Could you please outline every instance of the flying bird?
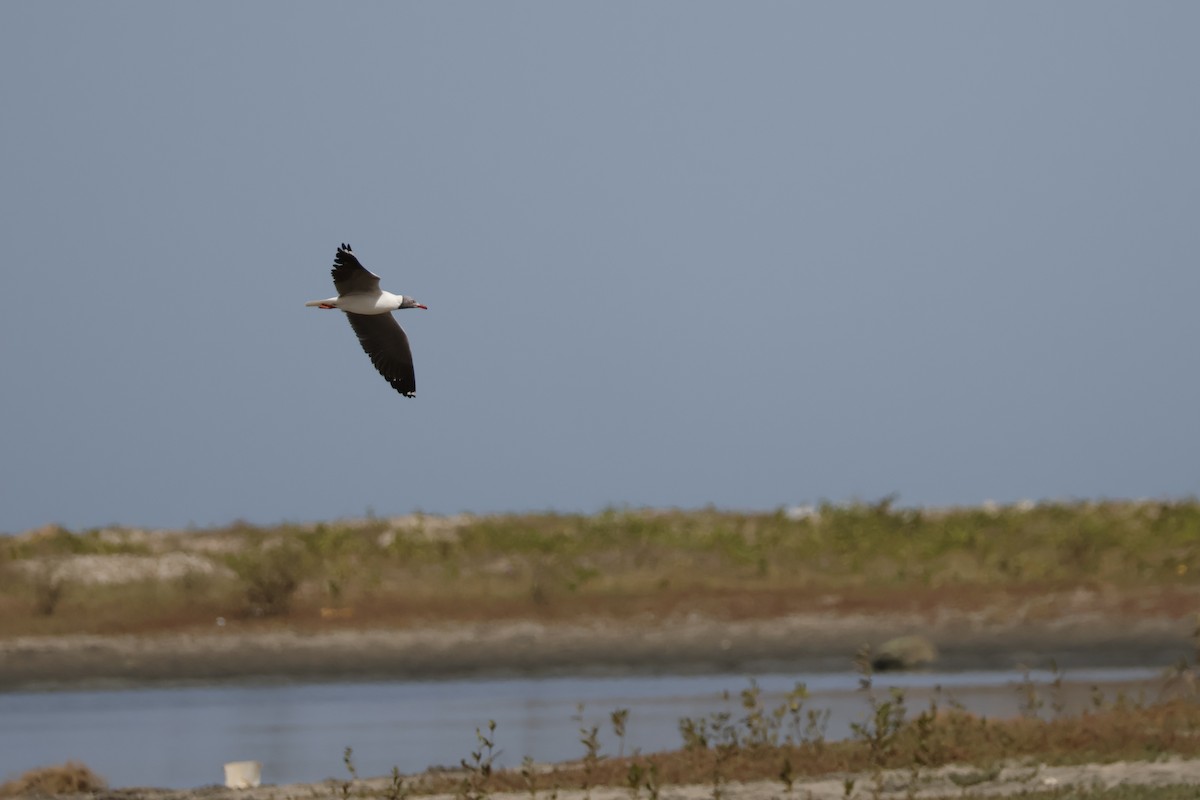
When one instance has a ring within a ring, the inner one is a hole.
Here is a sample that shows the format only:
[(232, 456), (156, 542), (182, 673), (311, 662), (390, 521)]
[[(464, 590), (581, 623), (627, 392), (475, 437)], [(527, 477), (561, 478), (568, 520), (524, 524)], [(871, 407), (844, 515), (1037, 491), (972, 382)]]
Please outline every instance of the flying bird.
[(326, 309), (340, 309), (345, 313), (363, 348), (374, 366), (393, 388), (406, 397), (412, 398), (415, 393), (415, 376), (409, 339), (390, 312), (410, 308), (428, 309), (413, 298), (380, 290), (380, 278), (363, 267), (348, 244), (343, 243), (337, 251), (331, 273), (338, 297), (307, 302), (305, 306)]

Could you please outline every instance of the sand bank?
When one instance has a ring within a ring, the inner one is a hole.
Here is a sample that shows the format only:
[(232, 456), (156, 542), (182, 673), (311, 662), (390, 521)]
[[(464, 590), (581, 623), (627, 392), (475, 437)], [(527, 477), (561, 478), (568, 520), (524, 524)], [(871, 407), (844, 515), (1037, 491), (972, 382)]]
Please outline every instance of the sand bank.
[[(722, 784), (720, 795), (728, 800), (776, 800), (781, 797), (797, 797), (812, 800), (846, 800), (846, 779), (854, 779), (851, 798), (953, 798), (1021, 795), (1030, 791), (1107, 788), (1122, 785), (1161, 786), (1200, 784), (1200, 760), (1175, 759), (1152, 762), (1123, 762), (1069, 766), (1011, 765), (992, 775), (967, 766), (951, 766), (920, 772), (914, 781), (910, 770), (886, 771), (878, 775), (866, 773), (797, 780), (788, 794), (780, 780)], [(269, 786), (238, 790), (210, 787), (194, 790), (127, 789), (105, 791), (102, 796), (116, 800), (287, 800), (291, 798), (341, 797), (344, 781), (327, 781), (322, 783)], [(601, 786), (587, 791), (562, 789), (554, 791), (555, 800), (630, 800), (629, 789)], [(661, 787), (660, 800), (705, 800), (714, 796), (711, 784)], [(389, 797), (390, 778), (356, 780), (349, 790), (358, 798)], [(531, 800), (527, 792), (498, 792), (488, 796), (494, 800)], [(454, 795), (422, 796), (423, 800), (453, 800)], [(538, 793), (537, 798), (550, 798), (550, 793)]]
[(1012, 669), (1022, 664), (1042, 668), (1053, 660), (1061, 667), (1142, 666), (1165, 667), (1194, 654), (1191, 620), (1078, 615), (1036, 622), (1012, 622), (962, 613), (944, 614), (934, 620), (911, 616), (799, 614), (774, 619), (728, 622), (695, 617), (658, 625), (602, 621), (566, 624), (529, 621), (388, 630), (343, 628), (313, 631), (269, 630), (231, 623), (203, 632), (149, 636), (104, 636), (22, 637), (0, 641), (0, 690), (105, 684), (273, 679), (313, 680), (402, 679), (478, 676), (675, 672), (685, 674), (777, 669), (812, 672), (848, 669), (857, 650), (906, 633), (924, 636), (937, 645), (939, 669)]

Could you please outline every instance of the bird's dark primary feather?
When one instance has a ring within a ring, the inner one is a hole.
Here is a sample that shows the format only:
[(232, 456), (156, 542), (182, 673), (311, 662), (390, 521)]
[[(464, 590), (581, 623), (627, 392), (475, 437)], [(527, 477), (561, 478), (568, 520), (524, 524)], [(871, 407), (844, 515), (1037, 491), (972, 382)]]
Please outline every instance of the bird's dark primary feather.
[(343, 243), (337, 251), (331, 272), (336, 291), (341, 295), (363, 292), (372, 293), (379, 291), (380, 278), (363, 267), (352, 250), (351, 245)]
[(406, 397), (413, 397), (415, 392), (415, 375), (410, 347), (407, 336), (392, 314), (364, 315), (345, 312), (364, 350), (375, 367), (391, 386)]

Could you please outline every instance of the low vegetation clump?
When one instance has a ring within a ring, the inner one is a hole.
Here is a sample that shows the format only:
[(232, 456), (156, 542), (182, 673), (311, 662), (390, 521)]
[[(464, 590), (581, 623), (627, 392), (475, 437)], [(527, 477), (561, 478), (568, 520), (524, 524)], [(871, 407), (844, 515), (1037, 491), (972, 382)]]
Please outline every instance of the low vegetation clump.
[(86, 766), (77, 762), (68, 762), (61, 765), (34, 769), (26, 772), (16, 779), (0, 785), (0, 796), (8, 797), (31, 796), (75, 795), (93, 793), (107, 788), (106, 782), (94, 773)]
[[(901, 508), (888, 498), (878, 502), (746, 513), (714, 510), (609, 510), (593, 515), (551, 513), (445, 517), (422, 516), (266, 527), (238, 524), (220, 529), (170, 533), (112, 529), (78, 532), (56, 528), (0, 539), (0, 636), (33, 633), (155, 631), (210, 624), (215, 617), (310, 624), (329, 619), (357, 625), (404, 625), (513, 618), (569, 619), (584, 616), (663, 618), (690, 613), (725, 619), (764, 618), (815, 609), (825, 612), (926, 611), (939, 608), (978, 609), (1003, 601), (1022, 604), (1026, 615), (1054, 614), (1064, 593), (1126, 610), (1177, 615), (1193, 611), (1200, 591), (1200, 502), (1186, 501), (1053, 503), (942, 509)], [(181, 552), (204, 559), (210, 570), (156, 580), (140, 579), (81, 587), (52, 567), (72, 557), (161, 556)]]

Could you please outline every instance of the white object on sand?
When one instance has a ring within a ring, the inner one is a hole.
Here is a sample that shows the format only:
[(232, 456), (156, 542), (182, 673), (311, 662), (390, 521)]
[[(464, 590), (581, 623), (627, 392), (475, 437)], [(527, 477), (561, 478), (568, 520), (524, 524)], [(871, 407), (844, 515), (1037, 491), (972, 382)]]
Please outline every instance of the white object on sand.
[(224, 764), (225, 786), (232, 789), (241, 789), (258, 787), (261, 782), (261, 763), (256, 761), (237, 761)]

